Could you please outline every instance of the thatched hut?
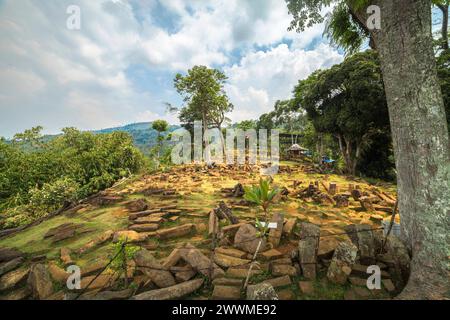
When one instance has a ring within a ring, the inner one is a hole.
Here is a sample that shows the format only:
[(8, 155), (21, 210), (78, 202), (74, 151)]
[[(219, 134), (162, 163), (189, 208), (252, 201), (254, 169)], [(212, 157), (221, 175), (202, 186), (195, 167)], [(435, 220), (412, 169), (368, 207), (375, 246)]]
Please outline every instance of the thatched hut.
[(293, 144), (287, 151), (289, 159), (290, 158), (299, 158), (305, 156), (305, 153), (309, 150), (302, 147), (297, 144)]

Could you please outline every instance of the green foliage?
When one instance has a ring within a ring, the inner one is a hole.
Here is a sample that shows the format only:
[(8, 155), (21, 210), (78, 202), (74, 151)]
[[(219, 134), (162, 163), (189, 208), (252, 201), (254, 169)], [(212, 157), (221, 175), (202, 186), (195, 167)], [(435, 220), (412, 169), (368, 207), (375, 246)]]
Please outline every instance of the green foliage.
[(265, 224), (262, 224), (256, 217), (256, 224), (258, 231), (258, 236), (263, 236), (267, 234), (268, 228), (268, 221), (269, 223), (268, 215), (268, 211), (270, 206), (273, 202), (274, 197), (280, 192), (277, 188), (271, 189), (270, 185), (268, 180), (260, 179), (258, 186), (244, 187), (245, 192), (244, 199), (255, 204), (259, 206), (263, 209), (265, 218)]
[(260, 179), (258, 186), (245, 187), (245, 194), (244, 196), (245, 200), (249, 201), (258, 205), (262, 207), (265, 212), (278, 192), (278, 189), (270, 189), (270, 185), (268, 180)]
[(364, 40), (370, 37), (368, 30), (355, 17), (346, 3), (342, 2), (337, 5), (327, 18), (324, 34), (326, 34), (333, 44), (343, 49), (346, 53), (351, 54), (358, 52), (363, 44)]
[[(115, 181), (138, 171), (143, 167), (144, 158), (141, 152), (134, 147), (132, 139), (126, 132), (114, 132), (106, 134), (96, 134), (88, 132), (81, 132), (73, 128), (63, 128), (63, 134), (45, 142), (39, 139), (39, 130), (28, 130), (23, 134), (18, 134), (13, 142), (0, 141), (0, 225), (12, 227), (48, 213), (58, 208), (65, 200), (70, 201), (82, 198), (111, 186)], [(30, 147), (30, 141), (39, 142), (34, 144)]]
[(45, 183), (40, 189), (35, 187), (29, 191), (29, 204), (28, 208), (34, 212), (38, 212), (53, 211), (57, 209), (62, 206), (66, 202), (72, 202), (78, 199), (79, 186), (76, 182), (71, 179), (66, 177), (55, 181), (50, 183)]
[(338, 140), (342, 155), (346, 163), (348, 173), (355, 174), (357, 163), (360, 159), (364, 150), (370, 142), (371, 137), (382, 132), (389, 132), (389, 121), (387, 103), (378, 58), (376, 52), (369, 50), (346, 58), (343, 63), (336, 65), (329, 69), (316, 71), (305, 80), (300, 81), (294, 90), (295, 100), (306, 111), (314, 126), (316, 132), (332, 134)]
[(325, 18), (322, 14), (323, 10), (329, 5), (336, 4), (335, 8), (339, 7), (340, 4), (347, 4), (352, 10), (357, 11), (361, 10), (371, 2), (368, 0), (286, 0), (288, 11), (293, 17), (290, 25), (289, 30), (294, 30), (298, 32), (304, 31), (306, 27), (310, 27), (323, 22)]
[(233, 106), (229, 101), (224, 89), (224, 85), (227, 79), (226, 75), (222, 72), (216, 69), (211, 69), (204, 66), (195, 66), (184, 76), (178, 73), (175, 77), (174, 81), (174, 85), (178, 93), (183, 97), (184, 105), (179, 114), (180, 121), (187, 126), (192, 126), (193, 122), (197, 120), (202, 120), (204, 128), (208, 126), (213, 126), (219, 128), (226, 119), (225, 114), (233, 110)]
[(157, 131), (158, 131), (158, 133), (164, 132), (168, 130), (169, 124), (164, 120), (154, 120), (156, 121), (152, 122), (152, 128)]
[(236, 128), (240, 129), (245, 131), (251, 129), (256, 129), (257, 125), (256, 121), (254, 120), (244, 120), (236, 124)]
[(135, 254), (140, 250), (140, 247), (128, 244), (126, 238), (122, 238), (115, 243), (111, 244), (112, 248), (112, 252), (108, 259), (112, 260), (109, 267), (110, 269), (118, 272), (126, 276), (125, 272), (126, 264), (125, 266), (126, 261), (129, 261), (133, 259)]

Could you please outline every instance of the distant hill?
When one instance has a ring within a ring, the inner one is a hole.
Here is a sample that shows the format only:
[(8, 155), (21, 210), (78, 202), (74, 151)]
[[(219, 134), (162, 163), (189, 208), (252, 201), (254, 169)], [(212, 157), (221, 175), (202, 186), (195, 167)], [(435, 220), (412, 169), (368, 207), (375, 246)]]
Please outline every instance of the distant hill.
[[(156, 144), (157, 136), (157, 131), (151, 128), (152, 122), (142, 122), (138, 123), (134, 123), (119, 127), (108, 128), (99, 130), (91, 131), (97, 133), (109, 133), (117, 131), (121, 131), (129, 133), (133, 138), (135, 145), (145, 153), (152, 147)], [(172, 132), (181, 127), (178, 125), (170, 125), (168, 132)]]

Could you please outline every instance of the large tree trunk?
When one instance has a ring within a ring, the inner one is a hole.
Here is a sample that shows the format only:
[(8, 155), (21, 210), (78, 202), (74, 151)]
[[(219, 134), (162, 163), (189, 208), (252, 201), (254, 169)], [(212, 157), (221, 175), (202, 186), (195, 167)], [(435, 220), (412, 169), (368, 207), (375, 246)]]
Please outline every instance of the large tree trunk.
[(431, 2), (422, 0), (379, 0), (373, 2), (381, 8), (381, 30), (374, 31), (373, 35), (380, 57), (389, 111), (395, 157), (396, 161), (399, 204), (402, 237), (412, 253), (411, 270), (410, 278), (399, 298), (415, 299), (428, 298), (443, 298), (450, 290), (449, 277), (450, 219), (450, 162), (449, 139), (442, 96), (436, 73), (431, 31)]

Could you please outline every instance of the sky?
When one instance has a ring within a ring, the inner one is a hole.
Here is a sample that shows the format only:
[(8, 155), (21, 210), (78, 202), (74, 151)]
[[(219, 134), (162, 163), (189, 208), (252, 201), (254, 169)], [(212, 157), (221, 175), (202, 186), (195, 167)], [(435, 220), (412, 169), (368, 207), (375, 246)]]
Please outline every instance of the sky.
[[(225, 89), (235, 108), (228, 116), (233, 122), (256, 118), (272, 109), (276, 100), (290, 98), (294, 85), (317, 69), (328, 67), (343, 60), (342, 52), (333, 47), (322, 37), (323, 25), (317, 25), (300, 33), (286, 31), (291, 20), (284, 0), (68, 0), (49, 1), (33, 0), (0, 0), (0, 136), (10, 137), (15, 133), (42, 124), (45, 133), (56, 133), (65, 127), (72, 126), (84, 130), (98, 129), (164, 118), (173, 124), (178, 123), (175, 115), (166, 113), (165, 101), (179, 107), (183, 104), (172, 84), (176, 73), (184, 73), (196, 64), (221, 69), (229, 78)], [(69, 30), (66, 23), (70, 15), (66, 12), (68, 5), (78, 5), (81, 11), (81, 30)]]

